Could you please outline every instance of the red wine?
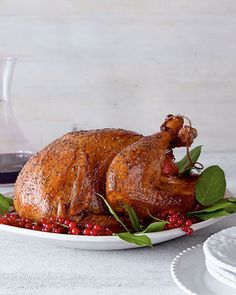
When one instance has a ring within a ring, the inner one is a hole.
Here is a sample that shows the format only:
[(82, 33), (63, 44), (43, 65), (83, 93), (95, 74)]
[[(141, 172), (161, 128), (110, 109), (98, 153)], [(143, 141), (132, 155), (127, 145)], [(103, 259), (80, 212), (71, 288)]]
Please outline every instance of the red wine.
[(21, 170), (25, 164), (32, 155), (33, 154), (27, 153), (10, 153), (8, 154), (0, 154), (0, 184), (10, 184), (15, 182), (18, 175)]
[(20, 171), (16, 172), (1, 173), (0, 171), (0, 184), (10, 184), (15, 182)]

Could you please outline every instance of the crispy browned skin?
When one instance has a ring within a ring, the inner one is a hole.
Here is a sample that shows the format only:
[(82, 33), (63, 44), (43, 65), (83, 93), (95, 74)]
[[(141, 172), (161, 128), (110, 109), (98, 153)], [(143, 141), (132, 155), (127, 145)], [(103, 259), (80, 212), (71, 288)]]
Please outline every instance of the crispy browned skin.
[(186, 212), (192, 210), (196, 204), (194, 192), (196, 177), (189, 177), (182, 178), (175, 176), (164, 176), (162, 173), (162, 168), (166, 155), (166, 151), (176, 145), (181, 146), (190, 145), (197, 134), (195, 129), (192, 129), (187, 139), (185, 135), (186, 127), (183, 127), (183, 123), (182, 118), (174, 117), (165, 122), (162, 126), (162, 131), (151, 136), (145, 137), (122, 150), (113, 160), (110, 166), (107, 174), (106, 189), (106, 196), (108, 201), (115, 211), (122, 213), (125, 212), (123, 204), (128, 204), (133, 207), (141, 218), (146, 218), (150, 214), (154, 214), (172, 209), (181, 212)]
[(87, 131), (69, 133), (53, 142), (30, 159), (24, 167), (17, 179), (14, 192), (14, 206), (19, 215), (23, 217), (32, 218), (37, 220), (43, 217), (73, 216), (80, 215), (85, 212), (98, 213), (104, 213), (105, 211), (103, 200), (94, 193), (105, 194), (105, 185), (106, 173), (112, 160), (122, 149), (143, 137), (136, 133), (119, 129), (104, 129), (102, 130)]
[(108, 213), (101, 198), (95, 194), (100, 193), (106, 197), (113, 208), (122, 215), (125, 220), (127, 216), (123, 206), (125, 203), (130, 204), (135, 209), (142, 221), (149, 217), (148, 212), (154, 214), (172, 209), (184, 212), (194, 209), (196, 203), (194, 193), (196, 177), (189, 177), (182, 178), (166, 173), (167, 169), (163, 170), (167, 151), (176, 146), (190, 146), (197, 134), (195, 129), (183, 125), (183, 118), (179, 116), (168, 116), (165, 122), (161, 127), (161, 132), (145, 137), (136, 133), (119, 129), (106, 129), (76, 132), (69, 133), (53, 142), (29, 160), (18, 177), (15, 187), (14, 196), (14, 206), (20, 216), (35, 219), (63, 216), (77, 220), (82, 225), (89, 222), (110, 227), (115, 233), (122, 230), (120, 226)]

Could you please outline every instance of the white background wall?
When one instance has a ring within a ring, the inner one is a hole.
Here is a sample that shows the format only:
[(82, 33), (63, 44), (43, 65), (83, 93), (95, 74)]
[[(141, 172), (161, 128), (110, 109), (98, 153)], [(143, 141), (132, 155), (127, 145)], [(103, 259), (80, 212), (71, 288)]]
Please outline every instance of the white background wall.
[(180, 113), (189, 116), (199, 132), (198, 143), (204, 145), (206, 151), (235, 151), (236, 143), (236, 0), (98, 0), (0, 0), (0, 55), (17, 55), (19, 59), (15, 72), (12, 90), (13, 104), (16, 116), (28, 137), (38, 149), (56, 137), (70, 130), (75, 126), (80, 129), (108, 127), (119, 127), (136, 130), (147, 134), (157, 131), (166, 114), (171, 113)]

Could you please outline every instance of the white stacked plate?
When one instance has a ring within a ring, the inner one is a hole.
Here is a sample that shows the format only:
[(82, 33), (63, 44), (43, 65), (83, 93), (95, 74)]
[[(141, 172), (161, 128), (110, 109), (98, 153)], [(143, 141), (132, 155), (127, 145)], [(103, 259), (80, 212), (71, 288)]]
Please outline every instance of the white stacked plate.
[[(221, 282), (234, 288), (236, 288), (236, 233), (236, 226), (229, 228), (225, 229), (213, 235), (207, 239), (203, 246), (203, 250), (205, 255), (205, 260), (207, 269), (210, 274), (215, 278)], [(235, 290), (236, 295), (236, 289)]]
[(203, 246), (201, 245), (194, 246), (185, 250), (177, 255), (173, 261), (171, 267), (171, 274), (176, 284), (184, 291), (188, 294), (195, 295), (206, 295), (210, 294), (221, 295), (223, 294), (228, 295), (236, 295), (236, 226), (221, 231), (213, 235), (207, 239)]

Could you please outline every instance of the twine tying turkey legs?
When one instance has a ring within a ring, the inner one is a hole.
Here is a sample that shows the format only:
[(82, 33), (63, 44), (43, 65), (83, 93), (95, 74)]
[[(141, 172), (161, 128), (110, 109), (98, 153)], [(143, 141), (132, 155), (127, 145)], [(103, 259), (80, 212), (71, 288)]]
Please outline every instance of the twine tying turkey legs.
[[(189, 163), (190, 163), (188, 167), (192, 169), (197, 169), (195, 170), (200, 171), (204, 169), (204, 167), (201, 163), (196, 161), (197, 162), (192, 162), (191, 155), (190, 157), (190, 152), (189, 148), (190, 144), (189, 143), (191, 138), (191, 134), (189, 131), (188, 135), (186, 147), (187, 156)], [(191, 132), (192, 126), (191, 120), (187, 117), (183, 115), (176, 115), (180, 117), (181, 117), (187, 121), (189, 125), (186, 126), (189, 126), (189, 129)]]

